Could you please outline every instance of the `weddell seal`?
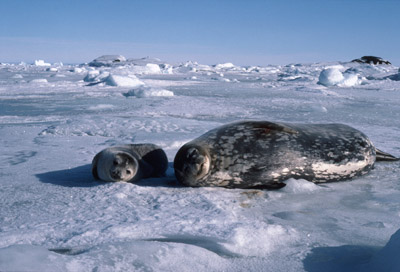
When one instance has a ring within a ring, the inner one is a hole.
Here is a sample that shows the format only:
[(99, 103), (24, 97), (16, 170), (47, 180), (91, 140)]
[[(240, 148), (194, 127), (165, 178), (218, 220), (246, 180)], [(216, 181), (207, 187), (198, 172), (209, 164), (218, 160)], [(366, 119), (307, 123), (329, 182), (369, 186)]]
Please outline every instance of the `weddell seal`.
[(303, 179), (317, 183), (345, 180), (368, 173), (373, 166), (376, 160), (399, 160), (393, 156), (376, 149), (366, 135), (351, 127), (341, 124), (301, 124), (279, 123), (264, 121), (239, 121), (216, 128), (189, 142), (180, 148), (174, 160), (175, 175), (182, 184), (195, 187), (206, 186), (217, 186), (231, 188), (247, 188), (276, 189), (286, 186), (282, 181), (292, 178)]
[(168, 160), (166, 154), (159, 146), (152, 144), (126, 144), (128, 145), (116, 146), (104, 149), (95, 156), (92, 162), (92, 173), (95, 179), (100, 179), (104, 181), (118, 182), (120, 181), (131, 182), (135, 182), (143, 178), (156, 177), (164, 176), (168, 166)]

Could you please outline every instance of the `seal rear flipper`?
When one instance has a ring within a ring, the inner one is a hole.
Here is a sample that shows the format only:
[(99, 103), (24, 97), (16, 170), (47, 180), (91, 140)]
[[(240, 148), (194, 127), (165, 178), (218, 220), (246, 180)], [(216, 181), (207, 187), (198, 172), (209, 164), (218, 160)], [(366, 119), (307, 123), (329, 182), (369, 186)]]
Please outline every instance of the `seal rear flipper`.
[(376, 160), (379, 161), (396, 161), (400, 160), (400, 158), (395, 157), (392, 155), (388, 153), (382, 151), (378, 149), (374, 149), (376, 150)]
[(150, 151), (143, 155), (142, 156), (142, 160), (146, 162), (148, 164), (153, 168), (152, 172), (152, 176), (154, 177), (158, 177), (165, 176), (166, 171), (168, 168), (168, 159), (166, 154), (163, 149), (159, 148), (155, 146), (155, 149)]
[(154, 167), (145, 161), (143, 160), (139, 160), (138, 163), (139, 163), (138, 168), (138, 170), (135, 176), (128, 182), (134, 183), (142, 179), (151, 178), (151, 177), (155, 177), (154, 174), (155, 170)]

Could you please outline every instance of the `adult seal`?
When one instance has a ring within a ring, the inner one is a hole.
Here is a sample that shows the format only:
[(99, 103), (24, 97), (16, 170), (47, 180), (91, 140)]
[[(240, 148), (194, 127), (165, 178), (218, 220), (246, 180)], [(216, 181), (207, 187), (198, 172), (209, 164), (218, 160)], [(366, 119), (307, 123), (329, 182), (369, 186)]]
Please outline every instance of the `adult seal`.
[(241, 121), (219, 127), (208, 132), (181, 147), (174, 160), (175, 175), (182, 184), (193, 187), (208, 186), (217, 186), (229, 188), (246, 188), (277, 189), (285, 186), (283, 181), (290, 178), (303, 179), (317, 183), (345, 180), (368, 173), (373, 166), (376, 160), (399, 160), (391, 155), (376, 149), (365, 134), (349, 126), (341, 124), (301, 124), (279, 123), (264, 121)]
[(104, 149), (95, 156), (92, 162), (92, 173), (95, 179), (99, 179), (104, 181), (117, 182), (123, 181), (126, 182), (135, 182), (140, 180), (140, 179), (152, 177), (159, 177), (164, 175), (168, 166), (168, 160), (166, 154), (159, 146), (152, 144), (128, 144), (126, 145), (116, 146)]

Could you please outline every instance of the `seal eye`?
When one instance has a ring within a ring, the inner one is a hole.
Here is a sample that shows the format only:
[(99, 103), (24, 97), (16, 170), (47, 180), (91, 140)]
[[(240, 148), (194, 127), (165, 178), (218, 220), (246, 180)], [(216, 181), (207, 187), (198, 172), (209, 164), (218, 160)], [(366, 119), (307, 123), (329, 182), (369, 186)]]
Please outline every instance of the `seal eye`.
[(131, 171), (130, 170), (126, 170), (126, 174), (131, 175)]
[(118, 160), (114, 160), (113, 163), (113, 165), (116, 165), (114, 166), (118, 165)]

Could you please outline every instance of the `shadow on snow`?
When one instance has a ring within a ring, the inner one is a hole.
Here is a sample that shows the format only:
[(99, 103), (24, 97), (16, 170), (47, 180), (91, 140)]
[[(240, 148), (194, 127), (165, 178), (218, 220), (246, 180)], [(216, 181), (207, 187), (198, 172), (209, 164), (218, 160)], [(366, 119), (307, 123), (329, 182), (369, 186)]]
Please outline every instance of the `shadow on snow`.
[(365, 269), (374, 254), (378, 252), (381, 249), (379, 247), (363, 246), (343, 245), (345, 246), (333, 247), (321, 247), (313, 248), (303, 261), (305, 271), (312, 272), (322, 271), (327, 272), (337, 272), (335, 271), (348, 272), (365, 271)]
[[(104, 185), (110, 183), (98, 180), (95, 180), (92, 175), (91, 164), (86, 165), (80, 166), (74, 168), (59, 170), (36, 174), (40, 181), (44, 183), (49, 183), (62, 186), (69, 187), (91, 187)], [(165, 177), (157, 178), (153, 178), (143, 179), (134, 184), (139, 186), (150, 187), (181, 187), (176, 179), (174, 175), (172, 163), (169, 163), (169, 167), (167, 171), (167, 175)]]

